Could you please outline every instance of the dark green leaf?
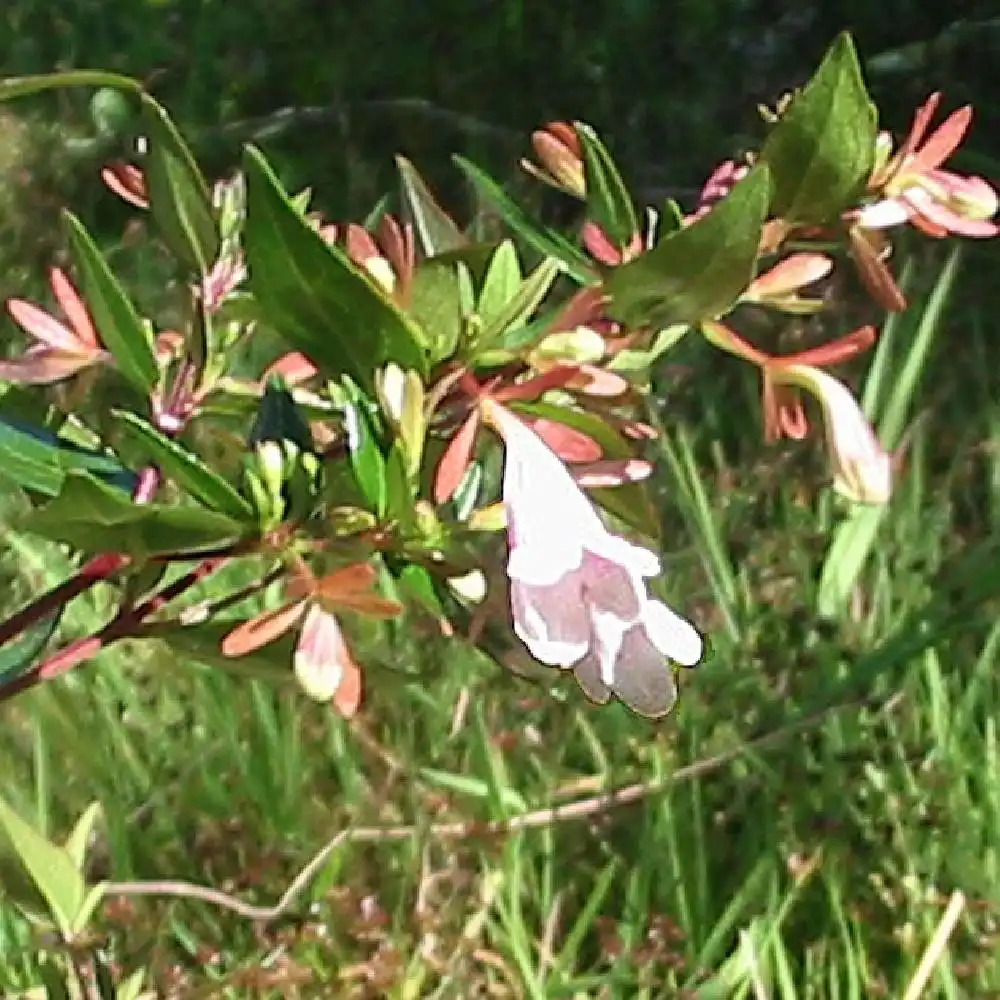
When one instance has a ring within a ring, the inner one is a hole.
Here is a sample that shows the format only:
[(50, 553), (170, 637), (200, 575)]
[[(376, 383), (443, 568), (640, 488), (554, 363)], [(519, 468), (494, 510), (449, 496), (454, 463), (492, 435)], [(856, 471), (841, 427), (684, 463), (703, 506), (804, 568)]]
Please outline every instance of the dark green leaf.
[(380, 288), (338, 248), (327, 244), (296, 210), (259, 151), (248, 146), (244, 159), (248, 190), (245, 241), (251, 289), (271, 325), (329, 375), (349, 374), (356, 382), (372, 392), (374, 369), (390, 361), (426, 374), (427, 362), (419, 328), (386, 297)]
[(60, 438), (47, 429), (34, 427), (12, 418), (0, 416), (0, 477), (7, 477), (21, 487), (54, 497), (61, 489), (66, 472), (74, 469), (88, 471), (127, 492), (134, 488), (136, 479), (135, 474), (124, 468), (114, 457), (102, 452), (89, 450)]
[(379, 447), (376, 428), (374, 424), (377, 412), (370, 402), (349, 379), (344, 379), (345, 389), (348, 398), (346, 420), (350, 461), (357, 482), (366, 500), (380, 518), (385, 515), (387, 503), (386, 460)]
[(223, 547), (237, 541), (242, 535), (241, 524), (224, 515), (196, 507), (153, 504), (135, 505), (131, 500), (86, 472), (68, 472), (60, 493), (44, 507), (29, 514), (22, 525), (26, 529), (54, 541), (70, 545), (85, 552), (114, 551), (128, 554), (138, 559), (176, 553), (191, 553)]
[(638, 223), (632, 199), (610, 154), (592, 127), (582, 122), (575, 122), (574, 127), (580, 143), (584, 158), (588, 218), (597, 223), (610, 239), (621, 247), (627, 246), (638, 230)]
[(163, 107), (147, 94), (142, 94), (143, 123), (149, 143), (146, 171), (151, 213), (168, 245), (175, 254), (203, 275), (211, 268), (219, 252), (220, 238), (207, 185), (189, 149)]
[(863, 191), (873, 168), (877, 131), (877, 112), (866, 90), (854, 45), (847, 33), (839, 36), (827, 53), (817, 73), (801, 92), (797, 94), (769, 137), (762, 152), (762, 160), (770, 166), (774, 185), (774, 211), (788, 220), (799, 223), (823, 223), (836, 219)]
[(452, 159), (486, 201), (492, 204), (510, 228), (528, 244), (544, 256), (556, 258), (564, 265), (566, 272), (581, 284), (595, 284), (598, 278), (597, 270), (587, 256), (569, 241), (557, 233), (540, 226), (487, 174), (468, 160), (456, 155)]
[(315, 449), (312, 433), (291, 392), (279, 376), (271, 376), (260, 398), (255, 418), (248, 435), (248, 447), (252, 449), (260, 442), (269, 441), (281, 442), (287, 440), (293, 442), (301, 452), (311, 452)]
[(104, 344), (114, 357), (123, 376), (142, 393), (148, 393), (157, 383), (158, 371), (150, 328), (143, 321), (83, 225), (70, 211), (64, 210), (63, 216), (66, 223), (72, 251), (77, 266), (86, 303)]
[(438, 203), (418, 172), (404, 156), (397, 156), (396, 161), (400, 176), (403, 200), (407, 218), (412, 224), (424, 256), (431, 257), (444, 252), (458, 250), (468, 245), (468, 239)]
[(62, 608), (32, 625), (17, 638), (0, 647), (0, 685), (6, 684), (33, 666), (36, 659), (48, 642), (57, 627), (62, 612)]
[(125, 411), (115, 411), (126, 437), (130, 440), (183, 489), (206, 507), (238, 520), (249, 520), (252, 516), (251, 506), (228, 482), (211, 469), (195, 454), (165, 435), (138, 415)]
[(53, 89), (76, 87), (111, 87), (135, 93), (141, 92), (143, 86), (138, 80), (119, 74), (95, 70), (76, 70), (64, 72), (10, 78), (0, 81), (0, 102)]
[(605, 285), (612, 298), (609, 314), (629, 326), (650, 326), (661, 328), (680, 323), (692, 323), (722, 314), (730, 308), (751, 281), (764, 221), (767, 216), (770, 185), (767, 167), (757, 167), (734, 187), (732, 191), (705, 216), (691, 225), (668, 235), (654, 248), (631, 262), (611, 270)]
[(447, 359), (455, 352), (464, 324), (461, 308), (457, 269), (459, 265), (436, 258), (424, 261), (417, 268), (411, 285), (410, 312), (415, 321), (422, 327), (432, 363)]

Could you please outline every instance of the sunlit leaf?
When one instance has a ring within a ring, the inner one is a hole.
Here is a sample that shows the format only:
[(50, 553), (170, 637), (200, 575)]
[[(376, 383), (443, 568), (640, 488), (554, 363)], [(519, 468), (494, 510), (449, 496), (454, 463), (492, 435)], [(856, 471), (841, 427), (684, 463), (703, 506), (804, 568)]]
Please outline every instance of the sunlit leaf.
[(251, 290), (270, 325), (294, 348), (301, 351), (329, 375), (349, 374), (359, 385), (372, 390), (374, 370), (390, 360), (426, 374), (427, 360), (420, 329), (388, 299), (379, 286), (351, 262), (343, 251), (325, 241), (298, 212), (259, 151), (248, 146), (243, 160), (247, 179), (247, 217), (245, 244)]
[(722, 314), (732, 306), (751, 281), (769, 201), (770, 183), (766, 167), (757, 167), (737, 184), (730, 193), (705, 216), (692, 224), (668, 235), (651, 250), (632, 261), (611, 271), (604, 285), (612, 298), (609, 310), (611, 316), (630, 326), (650, 326), (664, 328), (674, 324), (691, 323)]
[(94, 242), (78, 218), (66, 209), (63, 214), (86, 303), (103, 342), (113, 356), (123, 376), (142, 393), (147, 393), (157, 384), (158, 372), (151, 330), (143, 321)]
[(250, 504), (224, 479), (205, 464), (197, 455), (165, 435), (147, 421), (129, 411), (116, 411), (115, 415), (120, 420), (123, 434), (160, 468), (163, 473), (206, 507), (238, 520), (247, 520), (253, 515)]
[(54, 541), (65, 543), (85, 552), (114, 551), (125, 553), (138, 559), (176, 553), (195, 553), (232, 544), (241, 537), (243, 529), (238, 522), (222, 514), (192, 506), (153, 504), (135, 504), (127, 497), (86, 472), (68, 472), (60, 493), (45, 506), (29, 514), (22, 523), (25, 529)]
[(87, 888), (83, 875), (67, 850), (49, 841), (33, 826), (25, 820), (0, 796), (0, 823), (21, 861), (50, 908), (52, 915), (64, 935), (68, 937), (72, 931), (75, 918), (85, 899)]
[(865, 87), (854, 45), (849, 35), (845, 33), (839, 36), (828, 51), (818, 71), (801, 92), (796, 95), (769, 137), (761, 154), (762, 160), (770, 166), (774, 187), (774, 211), (790, 221), (801, 223), (819, 223), (834, 220), (863, 191), (873, 168), (877, 134), (877, 113)]
[(627, 245), (638, 230), (638, 223), (632, 198), (610, 154), (592, 127), (577, 121), (574, 125), (584, 157), (588, 217), (599, 225), (606, 234), (621, 247)]
[(219, 252), (220, 238), (211, 203), (209, 189), (190, 151), (164, 108), (147, 94), (142, 94), (143, 124), (149, 144), (145, 170), (151, 212), (164, 238), (174, 253), (204, 275), (211, 267)]

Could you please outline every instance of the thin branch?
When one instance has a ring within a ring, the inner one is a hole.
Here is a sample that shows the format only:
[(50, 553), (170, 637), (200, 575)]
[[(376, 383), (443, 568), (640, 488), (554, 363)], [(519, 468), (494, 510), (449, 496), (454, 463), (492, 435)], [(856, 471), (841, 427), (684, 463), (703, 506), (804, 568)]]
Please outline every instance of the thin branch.
[(100, 554), (87, 561), (72, 578), (60, 583), (0, 624), (0, 646), (14, 638), (32, 625), (58, 610), (68, 602), (97, 584), (106, 580), (128, 564), (128, 557), (120, 554)]
[(167, 897), (196, 900), (225, 909), (254, 922), (270, 923), (286, 915), (309, 884), (339, 847), (349, 844), (398, 842), (423, 835), (438, 839), (463, 839), (498, 836), (587, 818), (655, 796), (680, 783), (702, 777), (720, 769), (749, 753), (768, 749), (794, 735), (817, 728), (831, 716), (844, 710), (877, 707), (883, 712), (891, 711), (901, 700), (900, 694), (885, 700), (870, 697), (845, 701), (826, 707), (772, 731), (743, 742), (727, 750), (692, 763), (654, 780), (633, 783), (569, 803), (535, 810), (502, 820), (487, 821), (465, 820), (429, 824), (408, 824), (374, 827), (355, 827), (341, 831), (321, 848), (292, 880), (277, 902), (270, 906), (253, 905), (215, 888), (180, 880), (158, 880), (104, 883), (105, 895)]

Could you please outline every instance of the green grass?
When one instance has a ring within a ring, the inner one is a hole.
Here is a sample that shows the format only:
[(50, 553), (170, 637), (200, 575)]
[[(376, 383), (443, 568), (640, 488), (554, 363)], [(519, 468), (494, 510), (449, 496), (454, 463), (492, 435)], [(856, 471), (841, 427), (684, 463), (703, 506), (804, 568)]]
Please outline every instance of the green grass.
[[(764, 449), (744, 415), (756, 407), (753, 379), (735, 412), (727, 374), (692, 405), (666, 394), (661, 470), (667, 597), (710, 630), (711, 656), (685, 682), (675, 715), (655, 727), (615, 707), (592, 709), (568, 683), (550, 694), (452, 649), (424, 681), (373, 687), (361, 720), (349, 725), (292, 693), (245, 683), (134, 645), (3, 707), (1, 794), (50, 834), (62, 834), (93, 798), (104, 805), (104, 822), (90, 858), (93, 878), (192, 880), (260, 905), (275, 903), (298, 870), (332, 837), (347, 832), (310, 884), (279, 919), (264, 926), (195, 899), (114, 899), (94, 932), (122, 968), (148, 967), (158, 993), (189, 996), (590, 997), (901, 998), (954, 889), (966, 893), (966, 906), (923, 996), (1000, 996), (996, 949), (1000, 912), (1000, 687), (996, 678), (1000, 565), (996, 543), (998, 380), (990, 365), (990, 289), (974, 280), (993, 251), (968, 258), (953, 290), (941, 275), (942, 254), (914, 263), (908, 286), (914, 306), (879, 347), (866, 399), (893, 436), (918, 414), (904, 479), (843, 602), (817, 615), (826, 558), (846, 514), (821, 486), (822, 467), (799, 449)], [(18, 499), (4, 495), (2, 572), (10, 605), (68, 572), (56, 553), (9, 529)], [(6, 996), (37, 982), (37, 943), (9, 901), (0, 905), (0, 987)], [(75, 635), (106, 614), (99, 593), (72, 606), (62, 628)], [(15, 897), (24, 881), (4, 852), (2, 884)], [(510, 822), (514, 830), (452, 829), (473, 822)], [(625, 802), (600, 796), (623, 786)]]

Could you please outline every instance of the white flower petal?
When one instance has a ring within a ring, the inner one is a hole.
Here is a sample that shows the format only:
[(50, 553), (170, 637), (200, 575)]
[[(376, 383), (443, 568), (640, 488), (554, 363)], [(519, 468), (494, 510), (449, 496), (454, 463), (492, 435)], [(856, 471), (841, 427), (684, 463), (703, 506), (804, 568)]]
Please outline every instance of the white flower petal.
[(512, 579), (510, 587), (511, 606), (515, 633), (539, 662), (552, 666), (565, 668), (573, 665), (587, 653), (591, 640), (591, 624), (579, 587), (579, 581), (570, 575), (561, 585), (545, 587), (529, 586)]
[(643, 623), (651, 641), (661, 654), (686, 667), (693, 667), (700, 661), (704, 650), (704, 643), (701, 634), (686, 620), (674, 612), (665, 603), (655, 600), (649, 600), (644, 608)]

